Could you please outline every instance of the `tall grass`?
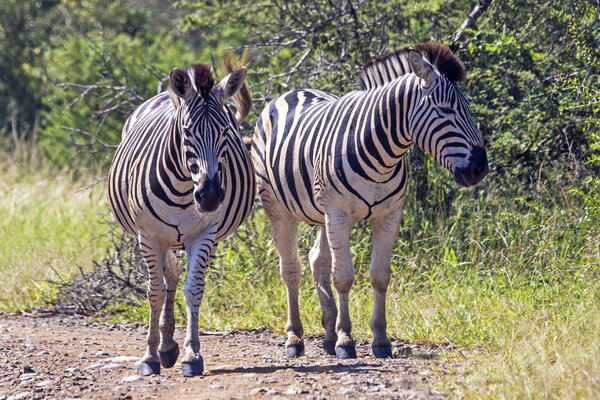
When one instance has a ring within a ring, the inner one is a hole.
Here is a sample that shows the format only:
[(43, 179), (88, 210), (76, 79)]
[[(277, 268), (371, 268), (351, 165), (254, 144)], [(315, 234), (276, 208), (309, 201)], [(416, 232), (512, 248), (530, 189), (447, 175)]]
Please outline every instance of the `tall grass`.
[(93, 178), (76, 179), (70, 174), (39, 166), (35, 161), (10, 158), (0, 162), (1, 182), (0, 189), (0, 311), (16, 311), (44, 304), (43, 300), (51, 296), (53, 289), (48, 280), (59, 281), (63, 275), (67, 276), (78, 267), (90, 268), (93, 260), (101, 257), (106, 241), (93, 239), (107, 229), (102, 222), (107, 209), (106, 196), (101, 186), (86, 189)]
[[(485, 192), (476, 190), (458, 195), (449, 214), (429, 222), (417, 216), (416, 210), (408, 208), (402, 230), (392, 258), (393, 277), (388, 294), (388, 331), (394, 337), (414, 342), (444, 344), (456, 350), (445, 353), (444, 359), (461, 361), (462, 367), (441, 385), (457, 397), (481, 398), (593, 398), (600, 394), (599, 370), (600, 366), (600, 313), (597, 306), (600, 299), (599, 262), (600, 239), (598, 226), (588, 220), (584, 209), (570, 193), (540, 193), (528, 201), (522, 198), (498, 198), (495, 190)], [(243, 229), (224, 246), (210, 273), (207, 293), (203, 304), (202, 323), (205, 327), (232, 329), (265, 326), (281, 331), (285, 325), (285, 289), (278, 276), (277, 259), (263, 211), (258, 209)], [(372, 296), (368, 276), (370, 253), (370, 237), (368, 227), (360, 225), (354, 230), (352, 252), (357, 276), (351, 296), (354, 333), (359, 338), (370, 338), (369, 322), (372, 306)], [(317, 297), (307, 261), (314, 229), (304, 226), (299, 242), (304, 267), (300, 301), (305, 330), (310, 333), (322, 331)]]
[[(512, 196), (500, 186), (457, 191), (451, 187), (425, 183), (417, 190), (413, 186), (392, 260), (393, 277), (388, 293), (388, 331), (391, 336), (413, 342), (447, 345), (439, 360), (452, 362), (453, 368), (438, 385), (455, 398), (596, 398), (600, 393), (600, 313), (597, 305), (600, 300), (599, 267), (600, 229), (571, 192), (543, 191), (523, 197)], [(103, 223), (107, 209), (104, 184), (83, 191), (90, 178), (76, 179), (66, 173), (37, 167), (29, 161), (19, 165), (6, 161), (1, 166), (0, 209), (4, 220), (0, 226), (0, 310), (18, 310), (42, 303), (42, 298), (52, 294), (53, 287), (46, 281), (58, 279), (57, 273), (68, 276), (79, 266), (88, 268), (105, 254), (106, 240), (93, 238), (107, 230)], [(202, 329), (251, 329), (265, 327), (283, 332), (286, 315), (285, 288), (279, 277), (278, 260), (265, 213), (258, 204), (246, 224), (219, 246), (218, 255), (208, 273), (206, 293), (201, 307), (200, 324)], [(357, 338), (369, 338), (372, 297), (368, 274), (371, 250), (369, 226), (361, 223), (353, 231), (351, 248), (357, 277), (350, 296), (353, 331)], [(300, 224), (299, 244), (303, 268), (300, 297), (302, 319), (307, 333), (321, 332), (319, 304), (307, 259), (317, 229)], [(111, 318), (145, 321), (149, 310), (142, 300), (137, 306), (114, 304)], [(185, 307), (181, 289), (176, 304), (179, 325), (185, 321)], [(428, 206), (417, 200), (418, 191), (426, 190)]]
[[(440, 358), (460, 365), (439, 385), (453, 397), (480, 398), (594, 398), (600, 394), (600, 313), (597, 306), (600, 300), (599, 262), (600, 238), (598, 226), (588, 220), (584, 209), (570, 193), (539, 193), (531, 199), (498, 197), (498, 190), (459, 192), (448, 215), (428, 221), (418, 216), (417, 210), (408, 208), (392, 260), (393, 277), (388, 293), (388, 331), (391, 336), (413, 342), (449, 345)], [(248, 222), (223, 244), (209, 272), (206, 293), (201, 307), (200, 322), (203, 329), (232, 329), (266, 327), (283, 332), (286, 316), (285, 289), (279, 277), (277, 257), (264, 211), (258, 206)], [(372, 297), (368, 274), (371, 247), (369, 227), (361, 224), (354, 229), (352, 252), (357, 277), (350, 298), (354, 333), (357, 338), (370, 338), (369, 322), (372, 306)], [(299, 242), (304, 269), (301, 285), (301, 316), (307, 333), (321, 332), (319, 303), (306, 258), (316, 230), (301, 224)], [(146, 319), (147, 307), (143, 305), (126, 316)], [(178, 305), (179, 322), (184, 323), (184, 303), (180, 291)]]

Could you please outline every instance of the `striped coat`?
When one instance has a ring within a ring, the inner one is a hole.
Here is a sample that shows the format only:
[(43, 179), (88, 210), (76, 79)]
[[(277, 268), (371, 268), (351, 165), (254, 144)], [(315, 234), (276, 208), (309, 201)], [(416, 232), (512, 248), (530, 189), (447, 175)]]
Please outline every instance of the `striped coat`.
[[(355, 356), (348, 307), (348, 296), (354, 277), (349, 244), (351, 227), (358, 221), (368, 220), (373, 230), (373, 249), (370, 273), (375, 302), (371, 326), (374, 334), (373, 351), (376, 356), (391, 356), (390, 342), (386, 334), (385, 297), (390, 275), (390, 257), (400, 223), (407, 187), (407, 164), (404, 155), (414, 142), (453, 174), (457, 183), (465, 187), (477, 184), (486, 175), (488, 168), (484, 142), (473, 123), (467, 100), (456, 84), (465, 76), (464, 67), (446, 46), (428, 43), (400, 50), (367, 64), (362, 73), (363, 89), (338, 97), (318, 90), (298, 89), (281, 95), (267, 105), (258, 119), (253, 140), (252, 157), (257, 173), (259, 194), (272, 225), (273, 235), (280, 257), (280, 268), (288, 293), (287, 355), (293, 357), (303, 353), (302, 326), (299, 316), (297, 294), (301, 268), (296, 248), (296, 220), (323, 227), (310, 254), (311, 268), (318, 287), (326, 333), (324, 348), (342, 358)], [(338, 293), (340, 313), (338, 313), (329, 281), (332, 268), (334, 285)]]
[[(187, 329), (182, 367), (184, 376), (201, 375), (203, 368), (203, 361), (199, 351), (198, 324), (198, 310), (204, 291), (206, 270), (215, 252), (217, 243), (237, 229), (250, 213), (255, 193), (255, 180), (253, 166), (238, 129), (238, 122), (247, 117), (251, 104), (251, 96), (245, 80), (245, 68), (233, 69), (229, 60), (226, 65), (230, 74), (216, 85), (209, 65), (195, 64), (184, 70), (175, 68), (171, 73), (168, 92), (161, 93), (143, 104), (131, 114), (123, 129), (123, 139), (115, 154), (108, 178), (108, 193), (110, 206), (117, 221), (130, 233), (137, 236), (149, 273), (148, 299), (150, 306), (150, 317), (146, 351), (140, 367), (142, 375), (159, 374), (160, 366), (173, 367), (179, 355), (179, 346), (173, 338), (174, 326), (174, 300), (181, 269), (173, 250), (185, 250), (187, 254), (187, 276), (184, 291), (187, 309)], [(235, 104), (238, 112), (236, 117), (225, 103), (228, 98)]]

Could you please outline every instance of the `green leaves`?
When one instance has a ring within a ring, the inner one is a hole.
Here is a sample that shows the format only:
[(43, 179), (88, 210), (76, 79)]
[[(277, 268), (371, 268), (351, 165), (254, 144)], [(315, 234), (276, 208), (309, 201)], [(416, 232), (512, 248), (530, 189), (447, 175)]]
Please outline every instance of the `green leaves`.
[(62, 47), (47, 53), (48, 76), (57, 84), (44, 99), (47, 110), (40, 140), (40, 149), (43, 155), (58, 166), (74, 165), (107, 165), (112, 158), (113, 149), (120, 141), (122, 126), (130, 112), (143, 101), (166, 89), (168, 74), (174, 66), (184, 67), (194, 61), (195, 53), (170, 36), (151, 35), (133, 38), (126, 34), (105, 34), (95, 33), (86, 37), (72, 36), (68, 37)]

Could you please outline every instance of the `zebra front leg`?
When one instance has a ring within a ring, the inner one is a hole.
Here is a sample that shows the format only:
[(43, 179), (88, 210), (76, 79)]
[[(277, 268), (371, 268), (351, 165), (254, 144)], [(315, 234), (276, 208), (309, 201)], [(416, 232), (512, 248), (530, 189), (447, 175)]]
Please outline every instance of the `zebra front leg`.
[(161, 339), (158, 351), (160, 359), (161, 365), (166, 368), (171, 368), (176, 363), (179, 353), (179, 348), (178, 344), (173, 338), (175, 326), (174, 309), (174, 302), (181, 269), (178, 259), (173, 251), (168, 251), (166, 256), (165, 279), (167, 290), (167, 294), (162, 313), (160, 323)]
[(140, 369), (140, 375), (145, 376), (160, 374), (160, 358), (157, 350), (160, 341), (159, 322), (161, 311), (167, 295), (164, 278), (165, 260), (165, 251), (161, 249), (158, 243), (141, 232), (138, 239), (142, 255), (147, 265), (149, 279), (148, 283), (147, 296), (150, 308), (149, 323), (149, 327), (147, 337), (147, 347), (146, 352), (141, 360)]
[(349, 313), (349, 293), (353, 284), (354, 276), (354, 270), (352, 265), (349, 240), (350, 240), (350, 234), (353, 223), (347, 215), (336, 209), (328, 209), (325, 214), (326, 228), (327, 236), (332, 256), (333, 272), (333, 282), (338, 295), (339, 307), (336, 323), (336, 327), (337, 339), (335, 347), (336, 356), (339, 358), (356, 358), (355, 343), (351, 336), (351, 323)]
[(287, 297), (287, 319), (286, 330), (287, 336), (286, 345), (286, 357), (291, 358), (298, 357), (304, 355), (303, 327), (300, 319), (298, 297), (298, 289), (301, 276), (301, 265), (299, 260), (297, 244), (297, 220), (292, 216), (278, 207), (274, 206), (269, 206), (270, 203), (262, 201), (271, 223), (273, 238), (280, 257), (280, 273), (286, 287)]
[(374, 299), (373, 312), (371, 320), (371, 327), (373, 334), (372, 350), (375, 357), (379, 358), (392, 357), (392, 352), (391, 343), (386, 332), (386, 294), (390, 279), (391, 272), (390, 265), (391, 254), (395, 243), (401, 219), (402, 211), (402, 206), (390, 214), (371, 220), (370, 223), (372, 230), (372, 246), (371, 265), (369, 270), (371, 283), (373, 288)]
[(200, 354), (200, 345), (198, 331), (198, 319), (199, 307), (203, 296), (205, 284), (205, 276), (207, 268), (214, 255), (216, 248), (215, 238), (217, 226), (216, 224), (211, 228), (210, 233), (196, 240), (191, 245), (185, 244), (188, 251), (188, 272), (184, 290), (184, 294), (187, 311), (187, 323), (186, 336), (184, 346), (185, 350), (185, 354), (182, 360), (182, 372), (184, 377), (190, 377), (202, 375), (203, 369), (203, 360)]
[(335, 329), (337, 314), (337, 309), (331, 286), (331, 255), (325, 227), (321, 227), (318, 233), (317, 238), (309, 254), (309, 259), (312, 272), (317, 287), (322, 313), (322, 324), (325, 330), (325, 337), (323, 346), (327, 353), (331, 355), (335, 355), (335, 344), (337, 340)]

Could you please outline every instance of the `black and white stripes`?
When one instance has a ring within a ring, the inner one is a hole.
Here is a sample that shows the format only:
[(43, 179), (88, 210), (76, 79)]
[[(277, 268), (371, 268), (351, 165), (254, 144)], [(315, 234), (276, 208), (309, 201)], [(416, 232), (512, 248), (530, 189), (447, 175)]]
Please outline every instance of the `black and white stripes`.
[[(372, 323), (374, 331), (374, 346), (385, 355), (390, 344), (385, 333), (385, 291), (389, 277), (390, 254), (399, 224), (407, 186), (407, 168), (403, 157), (413, 141), (453, 174), (460, 185), (469, 186), (478, 183), (487, 173), (487, 160), (482, 139), (472, 121), (468, 103), (456, 83), (465, 77), (464, 67), (448, 48), (441, 45), (428, 43), (400, 50), (367, 64), (361, 77), (364, 90), (352, 92), (340, 98), (321, 91), (310, 89), (295, 90), (277, 97), (267, 105), (258, 119), (253, 140), (252, 156), (257, 173), (259, 194), (272, 224), (274, 236), (288, 235), (285, 240), (275, 239), (281, 258), (282, 275), (288, 289), (288, 355), (295, 355), (301, 347), (301, 324), (298, 318), (295, 279), (300, 270), (295, 244), (295, 220), (299, 219), (310, 224), (325, 226), (318, 241), (328, 240), (333, 262), (333, 277), (341, 307), (334, 333), (332, 321), (324, 321), (327, 342), (337, 337), (338, 356), (352, 355), (353, 343), (350, 337), (350, 323), (347, 311), (347, 292), (352, 283), (353, 273), (349, 255), (349, 229), (356, 221), (367, 220), (372, 224), (374, 238), (382, 237), (374, 248), (381, 248), (381, 252), (373, 256), (371, 274), (376, 300)], [(332, 301), (320, 299), (325, 315), (336, 315)], [(314, 260), (325, 260), (322, 245), (313, 247)], [(320, 283), (326, 292), (329, 280)]]
[[(198, 309), (204, 290), (204, 274), (216, 248), (216, 243), (232, 233), (248, 216), (252, 207), (255, 190), (254, 172), (250, 157), (239, 132), (236, 117), (224, 103), (231, 97), (238, 106), (238, 117), (240, 121), (246, 117), (250, 107), (251, 98), (245, 82), (245, 68), (230, 69), (230, 74), (216, 85), (212, 73), (212, 67), (196, 63), (185, 70), (175, 68), (170, 77), (169, 91), (160, 94), (144, 103), (133, 112), (123, 127), (123, 140), (116, 152), (109, 175), (108, 184), (109, 203), (115, 217), (128, 232), (137, 236), (150, 276), (148, 295), (151, 308), (147, 351), (141, 367), (143, 374), (159, 373), (159, 363), (166, 367), (172, 366), (177, 358), (178, 348), (172, 337), (173, 325), (173, 301), (180, 269), (172, 254), (172, 250), (185, 249), (188, 254), (188, 273), (184, 293), (188, 310), (188, 333), (183, 367), (185, 375), (196, 375), (202, 371), (198, 337)], [(161, 333), (159, 342), (158, 318), (166, 300), (160, 327)]]

